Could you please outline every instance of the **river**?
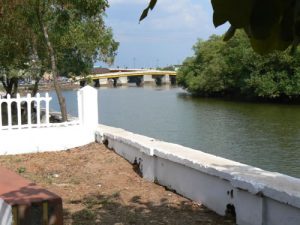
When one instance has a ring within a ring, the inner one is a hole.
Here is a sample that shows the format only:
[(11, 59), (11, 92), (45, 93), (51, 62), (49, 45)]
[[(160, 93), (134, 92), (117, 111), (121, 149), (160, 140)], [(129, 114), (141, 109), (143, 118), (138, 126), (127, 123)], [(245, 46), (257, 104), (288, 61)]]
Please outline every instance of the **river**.
[[(300, 105), (250, 103), (229, 101), (205, 98), (193, 98), (180, 88), (147, 88), (130, 87), (126, 88), (98, 88), (99, 102), (99, 122), (106, 125), (123, 128), (130, 131), (163, 140), (180, 144), (209, 153), (271, 171), (279, 172), (300, 178)], [(73, 115), (77, 116), (76, 91), (65, 91), (64, 96), (66, 97), (68, 112)], [(50, 106), (54, 110), (58, 111), (58, 105), (55, 96)], [(51, 95), (56, 96), (52, 91)]]

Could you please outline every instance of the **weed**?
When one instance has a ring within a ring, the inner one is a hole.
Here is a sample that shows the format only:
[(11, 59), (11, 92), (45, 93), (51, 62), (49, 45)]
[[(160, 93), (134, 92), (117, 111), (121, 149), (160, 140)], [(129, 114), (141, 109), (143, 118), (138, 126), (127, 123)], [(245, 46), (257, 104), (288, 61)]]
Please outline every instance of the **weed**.
[(24, 167), (19, 167), (18, 169), (17, 167), (17, 171), (20, 175), (21, 174), (26, 172), (26, 168)]
[(80, 211), (74, 214), (73, 213), (72, 219), (75, 220), (85, 220), (89, 221), (97, 219), (96, 218), (95, 212), (92, 211), (87, 209), (84, 209)]

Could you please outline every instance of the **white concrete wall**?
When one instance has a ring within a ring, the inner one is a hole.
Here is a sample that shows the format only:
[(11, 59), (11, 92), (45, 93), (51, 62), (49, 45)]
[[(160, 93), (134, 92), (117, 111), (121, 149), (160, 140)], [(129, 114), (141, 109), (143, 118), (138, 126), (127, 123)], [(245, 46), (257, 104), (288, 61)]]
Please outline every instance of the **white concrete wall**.
[(211, 155), (175, 144), (160, 141), (144, 136), (131, 133), (121, 129), (100, 125), (96, 132), (96, 138), (98, 142), (108, 141), (108, 146), (132, 163), (136, 160), (140, 165), (140, 169), (144, 178), (158, 183), (176, 191), (176, 192), (193, 200), (202, 203), (219, 214), (224, 216), (228, 204), (234, 205), (236, 213), (236, 224), (247, 225), (300, 225), (300, 180), (292, 177), (277, 173), (270, 172), (229, 160)]
[(0, 200), (0, 225), (11, 225), (13, 224), (12, 211), (12, 207), (6, 203), (1, 199)]
[(34, 127), (23, 129), (0, 130), (0, 155), (29, 153), (49, 151), (55, 151), (64, 150), (80, 146), (82, 146), (95, 141), (95, 132), (98, 122), (98, 99), (97, 90), (89, 86), (87, 86), (79, 90), (77, 97), (78, 97), (78, 103), (79, 121), (72, 123), (66, 123), (50, 124), (52, 127)]
[(7, 155), (16, 154), (31, 153), (49, 151), (56, 151), (69, 149), (71, 148), (85, 145), (94, 141), (94, 134), (91, 130), (84, 127), (80, 125), (73, 125), (75, 126), (62, 127), (42, 128), (27, 130), (26, 129), (7, 131), (0, 131), (1, 142), (0, 147), (0, 155)]

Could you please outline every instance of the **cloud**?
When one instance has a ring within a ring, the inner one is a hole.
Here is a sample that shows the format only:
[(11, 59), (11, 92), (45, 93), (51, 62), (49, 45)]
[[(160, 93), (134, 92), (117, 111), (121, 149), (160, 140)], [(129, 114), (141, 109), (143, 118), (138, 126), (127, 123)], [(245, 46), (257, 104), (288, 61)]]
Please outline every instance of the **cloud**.
[[(119, 55), (116, 60), (121, 64), (125, 63), (127, 55), (130, 60), (133, 56), (138, 56), (138, 52), (141, 52), (141, 58), (148, 59), (156, 59), (160, 56), (161, 63), (165, 64), (178, 63), (178, 60), (183, 58), (191, 54), (191, 49), (198, 38), (207, 39), (212, 33), (223, 33), (225, 29), (215, 29), (212, 22), (212, 10), (210, 0), (159, 0), (154, 10), (150, 12), (147, 18), (139, 24), (138, 19), (143, 10), (147, 5), (150, 0), (109, 0), (111, 7), (108, 9), (106, 23), (113, 28), (114, 36), (120, 43)], [(165, 55), (166, 60), (163, 60), (162, 55)]]
[(163, 0), (158, 3), (157, 8), (159, 16), (157, 17), (153, 16), (151, 21), (153, 28), (164, 30), (172, 30), (177, 29), (178, 31), (182, 30), (186, 31), (191, 30), (199, 34), (199, 31), (207, 33), (212, 31), (212, 26), (211, 20), (212, 16), (211, 14), (211, 10), (205, 9), (205, 6), (208, 2), (205, 0), (195, 2), (191, 0), (177, 0), (175, 4), (173, 0)]
[[(212, 12), (209, 0), (203, 0), (199, 1), (191, 0), (159, 0), (154, 10), (150, 12), (147, 18), (139, 25), (138, 20), (140, 14), (147, 5), (148, 1), (144, 0), (110, 0), (111, 9), (118, 8), (123, 8), (118, 11), (119, 15), (116, 15), (109, 23), (113, 26), (115, 31), (120, 32), (124, 35), (127, 32), (138, 31), (137, 35), (139, 35), (141, 30), (147, 33), (151, 30), (150, 35), (159, 32), (161, 36), (169, 32), (172, 36), (176, 30), (180, 37), (184, 31), (188, 35), (188, 33), (194, 33), (194, 35), (202, 38), (206, 38), (215, 31), (212, 22)], [(135, 4), (130, 6), (127, 4)]]

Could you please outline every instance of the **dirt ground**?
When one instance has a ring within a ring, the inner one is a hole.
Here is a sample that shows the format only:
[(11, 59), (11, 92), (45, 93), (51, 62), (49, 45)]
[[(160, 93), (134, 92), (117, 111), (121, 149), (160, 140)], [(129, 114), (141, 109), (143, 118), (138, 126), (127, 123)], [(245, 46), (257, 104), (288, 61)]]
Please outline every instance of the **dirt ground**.
[(234, 224), (231, 219), (219, 216), (202, 205), (193, 202), (174, 193), (167, 190), (163, 187), (144, 180), (136, 173), (133, 166), (125, 160), (103, 145), (94, 143), (86, 146), (62, 152), (58, 152), (31, 154), (14, 156), (0, 156), (0, 165), (15, 171), (24, 177), (36, 183), (61, 196), (63, 200), (64, 216), (64, 224), (85, 225), (101, 224), (108, 225), (136, 225), (153, 224), (157, 225), (161, 224), (178, 225), (221, 225)]

